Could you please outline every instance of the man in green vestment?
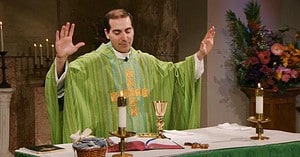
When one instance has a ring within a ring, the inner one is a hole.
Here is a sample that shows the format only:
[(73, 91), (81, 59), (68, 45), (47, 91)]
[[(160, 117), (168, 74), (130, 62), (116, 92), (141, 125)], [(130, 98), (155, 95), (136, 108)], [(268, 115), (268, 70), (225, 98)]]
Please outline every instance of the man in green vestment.
[(86, 128), (92, 129), (94, 135), (100, 137), (108, 137), (110, 131), (114, 131), (118, 129), (118, 114), (117, 99), (122, 93), (127, 99), (126, 130), (138, 133), (148, 133), (157, 131), (156, 118), (152, 102), (156, 100), (164, 100), (168, 102), (168, 107), (165, 116), (165, 129), (185, 129), (196, 128), (200, 126), (200, 116), (201, 76), (203, 72), (203, 59), (212, 49), (215, 32), (215, 28), (211, 27), (200, 44), (199, 50), (192, 56), (187, 57), (184, 61), (176, 63), (161, 61), (149, 54), (133, 48), (134, 29), (132, 23), (132, 17), (129, 13), (122, 9), (117, 9), (109, 12), (105, 17), (104, 24), (106, 37), (111, 41), (102, 44), (99, 48), (89, 53), (82, 55), (70, 63), (66, 60), (81, 47), (85, 45), (82, 41), (74, 45), (72, 41), (75, 25), (68, 22), (62, 26), (61, 30), (56, 32), (56, 58), (46, 77), (46, 102), (51, 126), (52, 138), (52, 143), (59, 143), (70, 142), (69, 136), (78, 131), (82, 131)]

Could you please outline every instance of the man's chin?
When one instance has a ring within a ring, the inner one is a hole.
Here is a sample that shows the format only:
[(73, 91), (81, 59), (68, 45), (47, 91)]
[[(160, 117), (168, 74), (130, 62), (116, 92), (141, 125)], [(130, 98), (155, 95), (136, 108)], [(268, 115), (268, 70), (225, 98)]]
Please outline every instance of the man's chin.
[(128, 48), (126, 49), (120, 49), (119, 52), (122, 53), (128, 53), (130, 49)]

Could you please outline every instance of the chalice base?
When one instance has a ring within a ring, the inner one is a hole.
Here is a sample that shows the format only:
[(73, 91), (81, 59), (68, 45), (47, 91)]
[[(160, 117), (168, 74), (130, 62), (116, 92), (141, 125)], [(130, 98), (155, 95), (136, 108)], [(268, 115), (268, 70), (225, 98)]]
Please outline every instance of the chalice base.
[(252, 136), (254, 137), (250, 137), (250, 139), (255, 140), (268, 140), (269, 138), (270, 137), (262, 136)]
[(133, 155), (128, 153), (124, 153), (122, 154), (115, 154), (111, 156), (113, 157), (133, 157)]

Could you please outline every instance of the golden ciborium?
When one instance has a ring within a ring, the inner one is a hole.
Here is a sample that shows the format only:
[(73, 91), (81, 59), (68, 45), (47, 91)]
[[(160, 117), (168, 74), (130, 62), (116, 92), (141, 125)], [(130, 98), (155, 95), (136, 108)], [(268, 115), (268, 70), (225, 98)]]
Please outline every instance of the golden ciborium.
[(165, 101), (153, 101), (153, 104), (155, 111), (157, 119), (156, 122), (158, 132), (157, 137), (158, 138), (167, 138), (167, 137), (163, 135), (164, 118), (164, 116), (166, 112), (167, 106), (167, 102)]

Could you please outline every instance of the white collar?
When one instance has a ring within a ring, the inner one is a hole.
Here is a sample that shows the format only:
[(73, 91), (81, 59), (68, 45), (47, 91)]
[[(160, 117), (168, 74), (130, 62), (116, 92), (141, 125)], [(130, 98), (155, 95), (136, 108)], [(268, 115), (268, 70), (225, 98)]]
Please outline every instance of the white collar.
[(127, 53), (122, 53), (118, 51), (113, 48), (114, 53), (117, 58), (120, 59), (125, 59), (128, 58), (126, 59), (130, 58), (131, 50)]

